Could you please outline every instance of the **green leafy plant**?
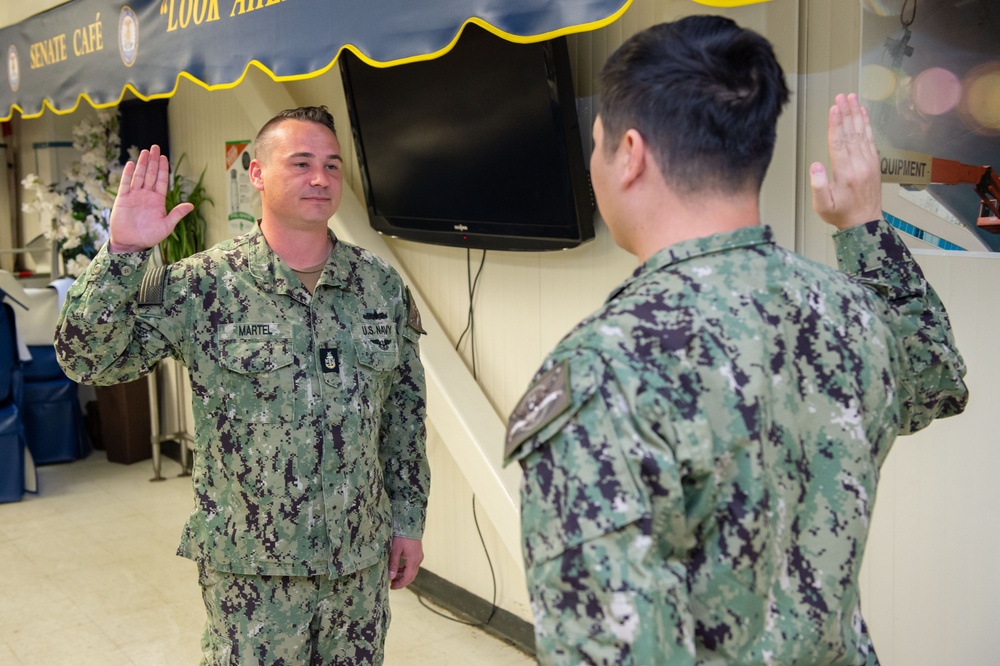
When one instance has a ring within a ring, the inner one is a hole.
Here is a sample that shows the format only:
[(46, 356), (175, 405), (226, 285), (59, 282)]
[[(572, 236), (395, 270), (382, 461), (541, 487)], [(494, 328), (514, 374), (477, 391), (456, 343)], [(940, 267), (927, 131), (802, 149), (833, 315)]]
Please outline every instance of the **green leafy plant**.
[(160, 253), (163, 264), (170, 264), (205, 249), (206, 222), (201, 209), (204, 203), (214, 205), (212, 198), (208, 195), (203, 183), (207, 167), (202, 171), (196, 183), (181, 174), (179, 168), (185, 157), (183, 153), (171, 170), (169, 188), (166, 194), (165, 208), (168, 212), (179, 203), (188, 202), (194, 204), (194, 209), (179, 221), (172, 233), (159, 244)]

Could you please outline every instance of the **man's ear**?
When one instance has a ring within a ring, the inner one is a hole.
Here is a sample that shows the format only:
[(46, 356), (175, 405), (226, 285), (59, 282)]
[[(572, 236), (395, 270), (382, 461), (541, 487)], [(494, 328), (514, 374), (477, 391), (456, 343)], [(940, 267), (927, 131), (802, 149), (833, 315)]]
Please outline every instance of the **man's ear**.
[(647, 167), (646, 161), (649, 157), (647, 146), (641, 134), (636, 129), (629, 129), (624, 134), (620, 143), (618, 157), (621, 161), (619, 175), (621, 185), (626, 188), (643, 175)]
[(253, 159), (250, 163), (248, 171), (248, 174), (252, 184), (259, 191), (263, 191), (264, 188), (262, 176), (262, 166), (259, 160)]

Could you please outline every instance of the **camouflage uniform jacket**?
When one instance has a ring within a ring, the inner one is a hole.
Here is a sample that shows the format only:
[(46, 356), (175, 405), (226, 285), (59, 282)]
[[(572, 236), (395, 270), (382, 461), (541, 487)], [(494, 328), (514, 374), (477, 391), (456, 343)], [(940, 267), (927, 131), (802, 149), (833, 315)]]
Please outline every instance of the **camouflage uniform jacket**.
[(422, 537), (430, 476), (425, 451), (425, 385), (418, 353), (419, 317), (398, 274), (386, 262), (359, 248), (337, 240), (312, 296), (269, 247), (258, 228), (166, 268), (144, 272), (149, 253), (110, 254), (104, 247), (84, 275), (71, 287), (58, 325), (56, 347), (64, 371), (77, 381), (106, 385), (130, 381), (148, 373), (157, 361), (170, 355), (189, 368), (196, 425), (193, 471), (195, 507), (186, 524), (178, 553), (224, 572), (270, 575), (346, 575), (387, 558), (391, 536)]
[(965, 406), (964, 368), (942, 305), (889, 225), (873, 223), (836, 235), (841, 268), (855, 279), (775, 246), (767, 227), (752, 227), (678, 244), (656, 254), (555, 348), (509, 421), (506, 458), (522, 464), (522, 537), (541, 664), (632, 664), (648, 666), (762, 664), (877, 664), (877, 660), (860, 612), (858, 578), (880, 467), (897, 435), (921, 428), (936, 417), (959, 413)]

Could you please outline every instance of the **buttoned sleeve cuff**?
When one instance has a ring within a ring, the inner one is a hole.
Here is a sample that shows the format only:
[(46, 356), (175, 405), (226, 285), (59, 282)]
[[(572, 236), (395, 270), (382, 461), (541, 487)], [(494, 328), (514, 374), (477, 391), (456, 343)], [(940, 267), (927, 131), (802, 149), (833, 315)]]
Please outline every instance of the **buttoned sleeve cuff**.
[(424, 507), (416, 507), (408, 505), (393, 504), (392, 509), (392, 533), (394, 537), (401, 537), (413, 539), (422, 540), (425, 524), (426, 511)]
[(136, 289), (141, 282), (144, 274), (146, 265), (152, 254), (152, 250), (128, 253), (110, 253), (109, 248), (109, 243), (105, 243), (91, 263), (85, 275), (86, 282), (99, 281), (108, 277), (113, 278), (124, 286), (134, 285)]
[(840, 271), (895, 297), (923, 293), (927, 287), (922, 273), (905, 244), (893, 228), (883, 220), (877, 220), (833, 234)]
[(902, 253), (898, 246), (904, 245), (891, 227), (882, 220), (875, 220), (867, 223), (837, 232), (833, 235), (839, 268), (844, 272), (851, 275), (860, 275), (871, 271), (873, 267), (882, 267), (891, 254), (898, 258)]

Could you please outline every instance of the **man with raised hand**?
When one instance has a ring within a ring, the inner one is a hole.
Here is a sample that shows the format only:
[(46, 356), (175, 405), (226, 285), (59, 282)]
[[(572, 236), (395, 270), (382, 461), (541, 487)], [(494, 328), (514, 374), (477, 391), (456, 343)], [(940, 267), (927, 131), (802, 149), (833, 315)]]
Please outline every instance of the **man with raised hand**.
[(411, 583), (423, 557), (421, 543), (429, 486), (425, 441), (425, 386), (418, 350), (420, 317), (401, 278), (384, 260), (336, 238), (327, 225), (341, 201), (342, 159), (332, 117), (323, 106), (285, 110), (263, 126), (257, 137), (249, 176), (261, 195), (262, 217), (251, 232), (169, 266), (146, 270), (151, 251), (192, 207), (186, 203), (164, 213), (169, 166), (155, 145), (126, 166), (110, 221), (110, 241), (68, 293), (55, 340), (60, 362), (71, 379), (109, 385), (143, 377), (161, 358), (172, 357), (189, 368), (196, 425), (192, 475), (196, 502), (183, 534), (178, 553), (197, 562), (207, 616), (203, 642), (204, 664), (381, 664), (389, 613), (388, 591)]

